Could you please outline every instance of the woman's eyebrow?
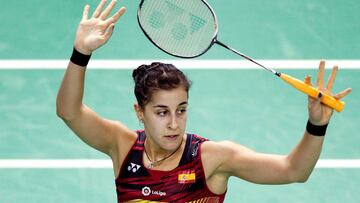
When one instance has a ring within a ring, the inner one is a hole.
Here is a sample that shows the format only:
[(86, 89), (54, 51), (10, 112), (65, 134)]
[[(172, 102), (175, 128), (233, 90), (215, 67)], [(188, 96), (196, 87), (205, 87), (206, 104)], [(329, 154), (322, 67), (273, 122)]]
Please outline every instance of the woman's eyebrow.
[[(169, 108), (169, 107), (163, 104), (156, 104), (158, 105), (154, 105), (153, 108)], [(182, 102), (177, 106), (187, 105), (189, 103), (186, 101)]]
[(153, 108), (168, 108), (168, 106), (159, 104), (160, 105), (154, 105)]
[[(153, 108), (168, 108), (168, 106), (161, 104), (157, 104), (159, 105), (154, 105)], [(187, 105), (189, 103), (186, 101), (182, 102), (177, 106)]]
[(183, 102), (178, 105), (178, 106), (187, 105), (189, 103), (186, 101)]

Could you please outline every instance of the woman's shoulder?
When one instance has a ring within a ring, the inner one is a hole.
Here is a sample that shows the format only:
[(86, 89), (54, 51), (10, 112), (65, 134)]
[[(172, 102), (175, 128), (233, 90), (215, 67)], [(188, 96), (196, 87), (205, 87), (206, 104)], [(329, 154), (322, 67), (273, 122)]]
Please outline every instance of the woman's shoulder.
[(220, 162), (226, 159), (227, 159), (227, 157), (233, 153), (234, 153), (234, 150), (232, 149), (237, 148), (242, 146), (234, 142), (226, 140), (216, 141), (212, 141), (210, 140), (203, 143), (202, 142), (201, 149), (201, 153), (203, 158), (206, 159), (211, 159), (215, 161)]

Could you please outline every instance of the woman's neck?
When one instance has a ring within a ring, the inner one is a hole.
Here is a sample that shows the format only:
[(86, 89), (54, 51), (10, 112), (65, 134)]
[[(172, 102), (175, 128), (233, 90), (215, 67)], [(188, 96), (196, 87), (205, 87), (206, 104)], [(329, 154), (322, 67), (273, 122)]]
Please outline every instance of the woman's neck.
[(159, 166), (163, 163), (166, 162), (170, 162), (174, 160), (179, 157), (180, 152), (184, 152), (183, 151), (185, 145), (184, 144), (186, 139), (185, 135), (184, 135), (180, 144), (176, 149), (172, 150), (167, 150), (157, 145), (148, 137), (146, 137), (144, 145), (144, 151), (146, 159), (148, 164), (146, 164), (149, 168), (153, 168)]

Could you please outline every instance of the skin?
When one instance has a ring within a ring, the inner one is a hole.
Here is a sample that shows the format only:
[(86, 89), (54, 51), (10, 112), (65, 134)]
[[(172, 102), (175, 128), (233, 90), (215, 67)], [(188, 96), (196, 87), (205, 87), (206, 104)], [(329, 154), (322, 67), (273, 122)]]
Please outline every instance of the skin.
[[(186, 138), (185, 132), (187, 116), (188, 96), (186, 91), (181, 87), (178, 88), (170, 90), (158, 90), (154, 92), (149, 103), (145, 105), (143, 110), (138, 104), (134, 105), (138, 118), (144, 123), (144, 127), (147, 137), (145, 141), (145, 147), (151, 160), (160, 160), (175, 151), (177, 152), (169, 158), (180, 161)], [(160, 164), (156, 169), (166, 170), (170, 170), (176, 167), (178, 163), (172, 164)], [(148, 165), (150, 160), (145, 156), (144, 155), (145, 165)], [(169, 163), (168, 158), (165, 162)], [(177, 150), (179, 146), (182, 147), (178, 150)]]
[[(226, 191), (229, 177), (234, 176), (251, 182), (265, 184), (281, 184), (306, 181), (310, 175), (319, 157), (325, 136), (314, 136), (305, 131), (299, 142), (288, 155), (276, 155), (259, 153), (239, 144), (227, 141), (215, 142), (209, 141), (202, 144), (201, 149), (201, 155), (205, 172), (207, 184), (210, 190), (218, 195)], [(85, 68), (69, 62), (68, 66), (58, 93), (56, 105), (57, 109), (57, 114), (73, 131), (79, 137), (90, 146), (108, 155), (113, 161), (114, 174), (117, 178), (122, 162), (137, 137), (136, 133), (118, 121), (113, 121), (102, 118), (93, 111), (82, 102), (84, 91)], [(145, 142), (145, 147), (151, 160), (160, 160), (175, 151), (173, 155), (155, 166), (155, 170), (171, 170), (177, 167), (184, 149), (188, 100), (188, 96), (184, 88), (179, 87), (171, 90), (157, 90), (151, 96), (151, 100), (142, 108), (135, 103), (134, 107), (137, 117), (144, 123), (144, 127), (147, 138)], [(103, 45), (109, 40), (113, 32), (114, 25), (125, 12), (125, 8), (119, 8), (112, 17), (107, 17), (117, 2), (112, 0), (105, 8), (106, 2), (102, 0), (90, 18), (89, 16), (89, 6), (85, 6), (82, 19), (77, 30), (74, 45), (77, 50), (84, 54), (90, 54)], [(328, 123), (334, 111), (321, 103), (321, 96), (316, 99), (308, 97), (308, 112), (310, 122), (315, 125), (323, 125)], [(337, 99), (342, 99), (351, 92), (350, 87), (337, 94), (332, 94), (331, 89), (334, 83), (338, 67), (334, 66), (328, 81), (325, 86), (324, 77), (325, 60), (320, 61), (316, 85), (319, 90)], [(307, 84), (312, 85), (310, 75), (304, 79)], [(147, 167), (150, 161), (144, 153), (144, 163)]]

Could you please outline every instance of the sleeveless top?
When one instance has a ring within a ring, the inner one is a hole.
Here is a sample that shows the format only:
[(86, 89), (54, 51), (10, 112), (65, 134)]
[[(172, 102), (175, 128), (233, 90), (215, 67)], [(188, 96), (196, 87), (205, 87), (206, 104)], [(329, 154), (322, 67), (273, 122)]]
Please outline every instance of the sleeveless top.
[(143, 163), (144, 142), (146, 137), (144, 131), (137, 131), (138, 137), (134, 145), (133, 145), (123, 163), (118, 176), (115, 180), (118, 203), (123, 202), (138, 202), (142, 203), (151, 202), (171, 202), (182, 203), (186, 202), (193, 203), (222, 203), (224, 200), (225, 194), (217, 195), (210, 191), (206, 184), (206, 180), (202, 164), (200, 145), (208, 140), (194, 134), (187, 134), (186, 145), (182, 156), (178, 166), (174, 169), (169, 171), (163, 171), (147, 169)]

